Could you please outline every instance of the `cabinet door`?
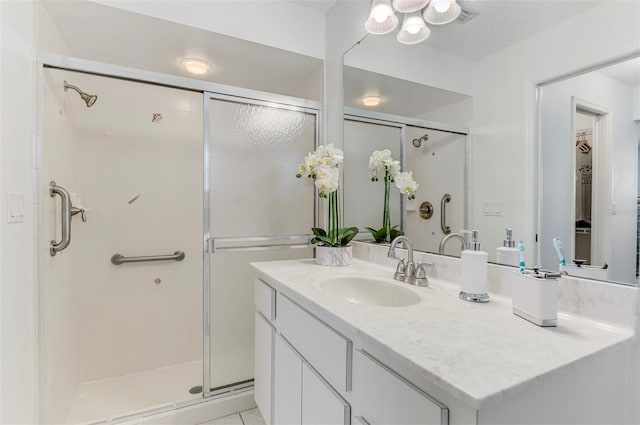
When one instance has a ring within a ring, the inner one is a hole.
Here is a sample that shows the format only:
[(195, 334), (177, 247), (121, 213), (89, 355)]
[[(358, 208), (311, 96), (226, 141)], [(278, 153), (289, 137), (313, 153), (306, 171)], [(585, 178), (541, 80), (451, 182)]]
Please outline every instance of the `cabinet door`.
[(362, 424), (392, 425), (448, 425), (448, 409), (443, 405), (421, 391), (366, 353), (359, 351), (355, 351), (354, 358), (353, 393), (354, 415)]
[(302, 391), (302, 360), (281, 335), (276, 334), (275, 339), (275, 353), (273, 383), (273, 424), (282, 425), (301, 425)]
[(275, 331), (260, 313), (255, 312), (255, 341), (254, 348), (255, 352), (254, 361), (254, 399), (267, 425), (272, 425), (272, 383), (273, 361), (274, 339)]
[(350, 407), (329, 384), (314, 371), (307, 364), (303, 364), (302, 371), (302, 425), (346, 425), (350, 424)]

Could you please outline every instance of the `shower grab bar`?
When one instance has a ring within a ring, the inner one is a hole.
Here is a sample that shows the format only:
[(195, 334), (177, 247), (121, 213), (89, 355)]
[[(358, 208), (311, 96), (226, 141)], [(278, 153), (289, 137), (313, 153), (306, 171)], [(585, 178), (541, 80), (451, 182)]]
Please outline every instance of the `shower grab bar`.
[(168, 261), (172, 260), (176, 261), (180, 261), (184, 260), (185, 256), (185, 252), (177, 250), (174, 254), (168, 255), (141, 256), (130, 257), (126, 257), (120, 254), (114, 254), (111, 258), (111, 263), (115, 265), (119, 265), (127, 263), (149, 262), (160, 261)]
[[(312, 246), (310, 242), (313, 235), (305, 234), (297, 235), (260, 236), (256, 237), (225, 237), (209, 238), (207, 242), (208, 253), (243, 251), (255, 251), (273, 249), (295, 249), (308, 248)], [(265, 243), (263, 242), (278, 241), (280, 240), (289, 241), (298, 241), (298, 243)], [(236, 245), (226, 246), (218, 246), (225, 243), (235, 243)], [(238, 243), (256, 243), (248, 245), (237, 245)]]
[(451, 233), (451, 228), (446, 223), (446, 204), (450, 202), (452, 198), (450, 194), (446, 193), (441, 200), (441, 228), (444, 234), (447, 235)]
[(60, 196), (61, 200), (61, 240), (57, 242), (51, 239), (49, 251), (51, 256), (55, 256), (57, 252), (61, 252), (69, 246), (71, 238), (71, 222), (72, 210), (70, 196), (67, 190), (60, 186), (56, 185), (55, 181), (50, 181), (49, 191), (50, 197)]

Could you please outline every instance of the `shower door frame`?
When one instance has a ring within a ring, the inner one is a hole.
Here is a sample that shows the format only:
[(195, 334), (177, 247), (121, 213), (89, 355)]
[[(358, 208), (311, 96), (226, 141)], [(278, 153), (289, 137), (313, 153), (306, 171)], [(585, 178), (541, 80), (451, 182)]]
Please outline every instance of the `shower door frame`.
[[(324, 136), (322, 129), (323, 117), (322, 104), (316, 101), (183, 77), (49, 53), (37, 52), (36, 57), (36, 133), (33, 148), (36, 171), (36, 198), (43, 185), (43, 171), (44, 167), (43, 148), (45, 80), (44, 76), (45, 68), (51, 68), (84, 73), (99, 76), (192, 91), (202, 93), (205, 106), (203, 110), (203, 176), (204, 180), (203, 201), (203, 236), (203, 359), (203, 393), (201, 398), (176, 402), (168, 402), (166, 406), (155, 406), (145, 410), (110, 418), (110, 423), (117, 423), (139, 418), (152, 414), (158, 414), (207, 402), (219, 398), (252, 390), (253, 384), (240, 386), (239, 388), (229, 387), (228, 391), (211, 393), (209, 386), (211, 365), (211, 357), (204, 358), (210, 351), (210, 321), (210, 308), (209, 289), (210, 281), (209, 246), (210, 242), (209, 227), (210, 210), (204, 207), (210, 203), (210, 156), (211, 140), (209, 132), (210, 118), (208, 113), (211, 96), (223, 99), (233, 100), (273, 107), (281, 107), (316, 114), (315, 145), (318, 146)], [(48, 238), (43, 233), (43, 212), (41, 206), (36, 213), (36, 237), (37, 241), (36, 258), (36, 321), (38, 396), (38, 417), (44, 417), (44, 396), (46, 389), (46, 376), (44, 344), (44, 287), (43, 260), (45, 253), (40, 248)], [(314, 196), (314, 225), (318, 226), (319, 206)]]
[[(203, 345), (204, 354), (203, 371), (203, 395), (205, 399), (215, 396), (237, 392), (253, 387), (253, 379), (250, 383), (244, 382), (232, 384), (222, 390), (211, 391), (211, 372), (212, 368), (211, 353), (211, 311), (210, 304), (212, 271), (210, 257), (216, 251), (214, 239), (211, 234), (211, 185), (212, 167), (211, 162), (213, 147), (210, 124), (211, 100), (218, 100), (235, 102), (247, 105), (254, 105), (314, 115), (316, 120), (314, 132), (314, 149), (319, 145), (321, 117), (319, 105), (310, 108), (310, 102), (302, 99), (290, 98), (285, 99), (280, 96), (256, 91), (252, 97), (216, 92), (204, 92), (203, 105), (204, 123), (204, 176), (204, 239), (205, 245), (203, 255), (204, 277), (203, 283), (205, 306), (203, 313), (204, 324), (203, 329), (204, 340)], [(301, 248), (301, 245), (275, 245), (267, 247), (263, 245), (257, 246), (247, 245), (240, 248), (234, 248), (234, 250), (255, 250), (291, 248)], [(283, 235), (281, 236), (260, 236), (255, 238), (256, 242), (282, 238), (304, 236), (302, 235)], [(319, 206), (316, 196), (314, 196), (314, 210), (313, 226), (318, 228)], [(307, 235), (307, 247), (312, 247), (309, 241), (312, 235)], [(254, 238), (241, 238), (248, 240)]]

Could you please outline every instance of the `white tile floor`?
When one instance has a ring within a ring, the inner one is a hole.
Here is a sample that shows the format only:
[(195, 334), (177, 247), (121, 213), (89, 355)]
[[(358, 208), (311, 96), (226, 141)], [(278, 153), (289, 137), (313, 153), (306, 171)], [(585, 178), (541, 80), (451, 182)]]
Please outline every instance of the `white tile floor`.
[(77, 394), (66, 422), (70, 424), (77, 424), (88, 423), (111, 417), (112, 418), (145, 410), (177, 402), (200, 398), (201, 394), (190, 395), (189, 389), (194, 386), (202, 384), (202, 362), (191, 362), (129, 375), (82, 384)]
[(200, 425), (266, 425), (265, 422), (257, 408), (249, 410), (217, 419), (213, 421), (207, 422)]

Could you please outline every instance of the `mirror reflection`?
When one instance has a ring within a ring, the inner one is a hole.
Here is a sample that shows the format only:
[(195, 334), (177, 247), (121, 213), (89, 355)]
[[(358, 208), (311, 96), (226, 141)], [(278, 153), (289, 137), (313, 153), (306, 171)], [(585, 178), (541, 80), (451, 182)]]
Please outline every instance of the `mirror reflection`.
[[(410, 172), (418, 186), (414, 199), (409, 199), (392, 186), (390, 196), (391, 227), (396, 226), (412, 238), (416, 249), (437, 253), (444, 237), (452, 233), (466, 235), (467, 184), (466, 180), (467, 158), (467, 127), (471, 114), (471, 97), (466, 94), (427, 85), (366, 69), (366, 57), (376, 57), (388, 41), (377, 37), (367, 37), (345, 55), (344, 79), (345, 117), (344, 121), (345, 179), (345, 192), (350, 194), (345, 199), (345, 219), (363, 229), (368, 228), (379, 229), (384, 223), (384, 183), (371, 181), (368, 170), (370, 156), (375, 151), (389, 150), (392, 157), (400, 162), (402, 171)], [(443, 253), (460, 256), (462, 243), (453, 241), (443, 246)], [(366, 231), (360, 235), (360, 240), (373, 240), (375, 235)], [(376, 104), (371, 105), (371, 99), (376, 99)]]
[(560, 268), (572, 274), (590, 278), (623, 282), (636, 282), (638, 275), (638, 163), (640, 132), (640, 112), (637, 107), (640, 84), (640, 58), (636, 58), (559, 81), (540, 85), (540, 102), (541, 194), (541, 220), (540, 239), (542, 247), (550, 245), (554, 239), (562, 248), (555, 251), (541, 249), (541, 264), (546, 268), (554, 268), (564, 260), (567, 265)]
[[(627, 283), (637, 283), (638, 243), (638, 152), (640, 108), (640, 69), (617, 63), (626, 73), (597, 68), (594, 64), (610, 62), (614, 53), (582, 54), (588, 61), (564, 60), (577, 47), (574, 38), (562, 36), (604, 14), (600, 2), (544, 2), (554, 10), (552, 22), (543, 18), (540, 2), (513, 2), (507, 11), (495, 8), (499, 2), (461, 2), (466, 17), (442, 28), (431, 26), (431, 36), (421, 44), (410, 46), (400, 44), (393, 33), (382, 36), (368, 35), (344, 54), (344, 149), (350, 164), (345, 164), (345, 218), (361, 228), (382, 226), (384, 187), (368, 180), (367, 167), (369, 156), (374, 150), (389, 149), (400, 162), (402, 170), (411, 171), (419, 186), (414, 202), (392, 190), (390, 210), (392, 224), (400, 226), (421, 251), (459, 256), (471, 229), (479, 229), (482, 249), (489, 254), (489, 261), (516, 266), (519, 260), (518, 241), (524, 240), (527, 267), (539, 265), (548, 270), (559, 270), (562, 256), (570, 275)], [(540, 118), (536, 113), (536, 82), (548, 80), (541, 89)], [(589, 66), (591, 73), (550, 81), (550, 77), (570, 74)], [(624, 90), (625, 105), (612, 103), (616, 92)], [(373, 241), (370, 233), (362, 233), (359, 239)], [(611, 86), (602, 83), (606, 77), (613, 82)], [(548, 46), (551, 38), (558, 46)], [(529, 15), (527, 22), (518, 19)], [(621, 31), (634, 32), (625, 26)]]

